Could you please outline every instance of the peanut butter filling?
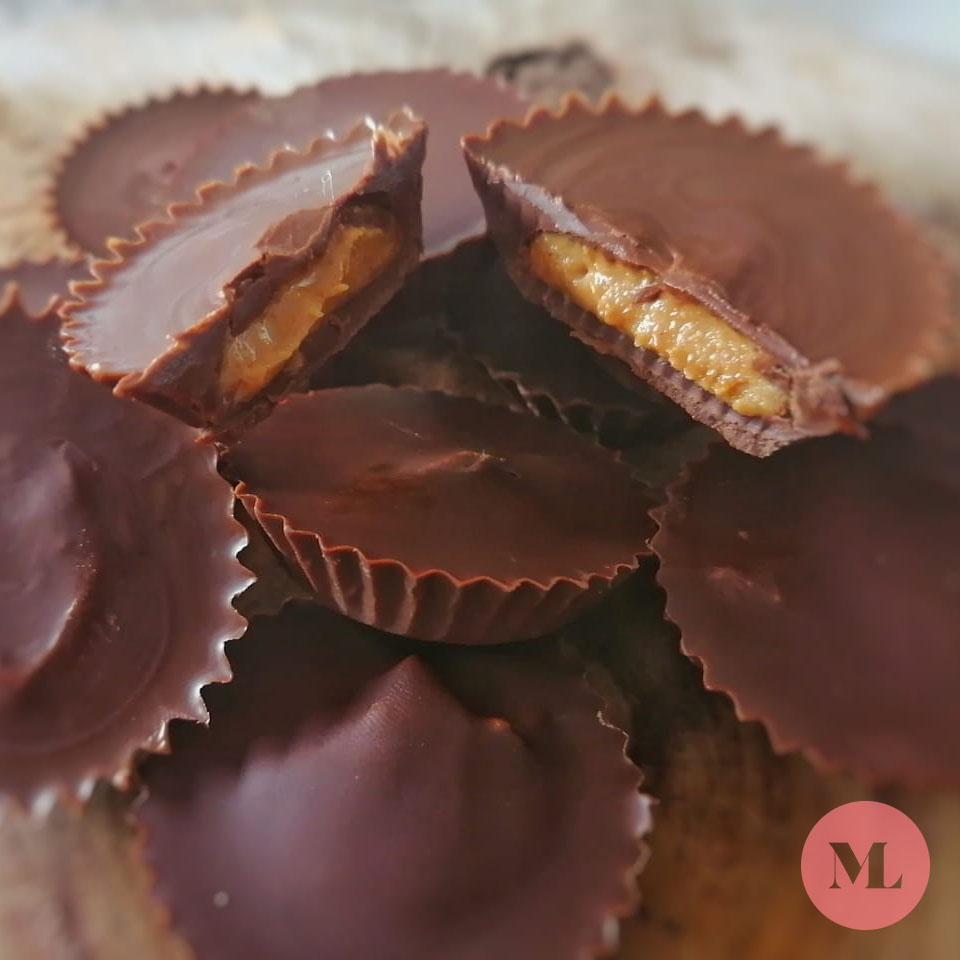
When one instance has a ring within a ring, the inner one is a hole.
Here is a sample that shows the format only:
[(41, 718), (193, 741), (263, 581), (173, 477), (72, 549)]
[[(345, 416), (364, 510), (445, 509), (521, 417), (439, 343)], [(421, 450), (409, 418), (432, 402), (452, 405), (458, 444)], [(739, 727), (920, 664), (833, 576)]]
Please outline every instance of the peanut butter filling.
[(652, 351), (687, 378), (719, 398), (741, 415), (769, 417), (785, 413), (789, 397), (782, 387), (762, 373), (776, 361), (759, 346), (700, 303), (685, 294), (660, 284), (656, 274), (647, 269), (627, 264), (575, 238), (564, 234), (540, 233), (530, 245), (530, 261), (534, 274), (543, 282), (567, 295), (577, 306), (631, 337), (636, 346)]
[(395, 224), (386, 227), (342, 224), (335, 228), (322, 255), (280, 291), (266, 308), (261, 316), (226, 344), (220, 376), (220, 394), (234, 404), (248, 399), (267, 386), (289, 361), (312, 330), (342, 302), (370, 283), (396, 253), (400, 243), (399, 230)]

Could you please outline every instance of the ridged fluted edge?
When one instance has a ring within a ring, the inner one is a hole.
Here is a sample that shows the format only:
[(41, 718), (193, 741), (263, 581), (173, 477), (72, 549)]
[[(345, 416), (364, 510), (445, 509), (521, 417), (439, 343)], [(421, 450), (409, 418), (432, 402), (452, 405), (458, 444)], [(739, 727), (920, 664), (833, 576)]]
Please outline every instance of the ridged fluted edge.
[(320, 602), (358, 621), (394, 634), (430, 641), (475, 644), (492, 644), (534, 638), (550, 632), (572, 618), (639, 567), (647, 545), (640, 543), (632, 561), (612, 563), (609, 571), (578, 578), (559, 576), (543, 582), (521, 577), (507, 582), (484, 576), (463, 580), (442, 569), (415, 571), (398, 559), (368, 557), (354, 545), (326, 543), (320, 534), (295, 527), (283, 516), (268, 509), (262, 499), (241, 482), (236, 489), (236, 496), (295, 570), (300, 572)]
[(194, 83), (175, 87), (165, 93), (148, 94), (133, 102), (105, 110), (81, 126), (56, 155), (51, 165), (42, 199), (42, 211), (48, 230), (57, 238), (64, 249), (81, 255), (87, 253), (86, 248), (72, 236), (61, 217), (59, 193), (63, 175), (73, 159), (85, 146), (110, 128), (134, 114), (141, 113), (176, 102), (226, 94), (237, 94), (237, 106), (246, 98), (258, 96), (256, 88), (235, 86), (229, 83), (215, 84), (200, 80)]
[[(135, 726), (143, 732), (131, 731), (120, 746), (114, 748), (111, 756), (87, 765), (83, 773), (69, 778), (51, 776), (41, 785), (25, 793), (0, 793), (0, 824), (7, 817), (45, 819), (59, 806), (78, 808), (89, 800), (98, 782), (105, 781), (122, 790), (128, 788), (135, 768), (143, 755), (169, 753), (169, 723), (174, 720), (188, 720), (203, 724), (208, 722), (208, 711), (201, 695), (201, 688), (209, 684), (230, 682), (232, 672), (225, 651), (225, 643), (244, 634), (248, 621), (234, 607), (233, 600), (253, 583), (254, 577), (239, 561), (238, 556), (248, 542), (246, 531), (233, 515), (233, 500), (229, 485), (218, 475), (216, 449), (196, 436), (193, 441), (197, 453), (204, 452), (209, 470), (207, 478), (222, 497), (222, 552), (215, 561), (222, 566), (222, 589), (214, 616), (221, 622), (202, 647), (198, 644), (198, 659), (206, 660), (183, 679), (183, 689), (179, 698), (156, 704), (148, 715), (138, 714)], [(14, 286), (5, 294), (0, 290), (0, 323), (25, 321), (37, 324), (57, 324), (53, 310), (37, 317), (20, 310), (20, 291)]]
[(709, 456), (708, 450), (704, 455), (685, 465), (674, 481), (666, 487), (663, 503), (650, 511), (658, 529), (649, 540), (651, 549), (658, 562), (655, 577), (657, 585), (665, 597), (663, 617), (677, 632), (681, 652), (698, 668), (705, 689), (726, 698), (730, 703), (738, 720), (745, 724), (755, 724), (763, 729), (774, 753), (781, 755), (800, 754), (818, 773), (828, 776), (847, 774), (854, 776), (861, 784), (875, 788), (905, 785), (914, 789), (956, 789), (956, 779), (934, 777), (898, 776), (834, 756), (800, 737), (788, 734), (776, 721), (756, 710), (735, 690), (715, 679), (711, 663), (692, 650), (678, 614), (675, 601), (671, 603), (671, 591), (663, 580), (663, 571), (671, 562), (662, 550), (669, 541), (671, 520), (682, 515), (685, 509), (683, 494), (695, 471)]
[[(912, 388), (956, 364), (949, 276), (944, 256), (926, 241), (921, 229), (888, 203), (876, 184), (853, 178), (847, 160), (825, 161), (814, 146), (787, 142), (777, 127), (769, 125), (752, 129), (737, 113), (715, 122), (697, 107), (672, 112), (656, 94), (634, 107), (612, 91), (594, 106), (574, 91), (555, 108), (534, 106), (521, 121), (506, 119), (494, 121), (485, 132), (461, 138), (467, 163), (479, 192), (481, 180), (487, 192), (498, 187), (498, 202), (522, 223), (535, 216), (517, 197), (506, 195), (502, 181), (510, 179), (508, 172), (480, 156), (481, 149), (501, 138), (563, 121), (570, 116), (601, 117), (612, 113), (635, 119), (654, 114), (674, 120), (694, 119), (709, 127), (736, 131), (740, 136), (799, 158), (861, 198), (890, 223), (924, 266), (922, 284), (934, 320), (912, 354), (905, 359), (903, 378), (885, 387), (881, 398), (870, 384), (859, 384), (840, 375), (829, 377), (835, 394), (830, 401), (842, 421), (835, 429), (808, 423), (799, 429), (785, 418), (755, 423), (759, 418), (741, 416), (723, 402), (679, 373), (650, 351), (635, 347), (630, 340), (612, 328), (590, 331), (590, 340), (574, 327), (574, 333), (588, 345), (623, 360), (697, 419), (714, 428), (733, 446), (755, 456), (765, 456), (799, 439), (836, 432), (858, 432), (856, 417), (870, 418), (883, 404), (888, 396)], [(521, 277), (516, 265), (508, 263), (511, 275), (526, 297), (543, 305), (566, 323), (606, 327), (602, 323), (532, 276)], [(552, 196), (555, 204), (568, 210), (561, 197)], [(783, 346), (800, 357), (785, 340)]]

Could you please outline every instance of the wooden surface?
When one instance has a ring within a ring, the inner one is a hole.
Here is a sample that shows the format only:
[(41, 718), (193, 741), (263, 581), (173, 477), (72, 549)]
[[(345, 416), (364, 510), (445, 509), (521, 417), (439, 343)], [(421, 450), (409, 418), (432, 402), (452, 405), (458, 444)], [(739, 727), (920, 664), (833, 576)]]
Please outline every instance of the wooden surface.
[[(347, 69), (442, 63), (477, 68), (496, 52), (584, 35), (617, 66), (619, 86), (636, 97), (658, 88), (675, 104), (700, 103), (716, 114), (735, 109), (755, 121), (778, 120), (792, 133), (853, 157), (856, 168), (880, 179), (900, 205), (922, 218), (960, 267), (960, 124), (956, 123), (958, 72), (890, 56), (792, 25), (680, 2), (642, 13), (631, 0), (596, 0), (585, 19), (579, 3), (538, 0), (520, 6), (497, 0), (472, 5), (329, 3), (320, 18), (314, 6), (291, 2), (247, 7), (242, 17), (224, 0), (192, 4), (89, 3), (78, 11), (41, 0), (32, 4), (0, 5), (0, 262), (58, 247), (42, 213), (42, 194), (51, 160), (69, 136), (101, 109), (197, 79), (251, 81), (271, 91)], [(816, 774), (800, 757), (774, 757), (760, 727), (738, 723), (726, 698), (702, 691), (696, 670), (677, 653), (675, 636), (666, 628), (637, 629), (651, 615), (649, 590), (620, 593), (589, 645), (623, 686), (631, 707), (634, 754), (647, 768), (647, 789), (659, 798), (649, 863), (641, 878), (644, 908), (623, 927), (622, 960), (740, 960), (850, 958), (854, 960), (955, 960), (960, 951), (960, 796), (894, 791), (879, 795), (913, 815), (927, 838), (933, 865), (928, 893), (911, 916), (889, 930), (860, 934), (837, 927), (813, 910), (800, 884), (799, 860), (803, 837), (821, 815), (840, 802), (874, 796), (846, 778)], [(0, 960), (121, 960), (183, 957), (188, 951), (166, 929), (162, 911), (152, 901), (119, 797), (104, 787), (84, 810), (54, 810), (44, 821), (10, 817), (0, 824)]]

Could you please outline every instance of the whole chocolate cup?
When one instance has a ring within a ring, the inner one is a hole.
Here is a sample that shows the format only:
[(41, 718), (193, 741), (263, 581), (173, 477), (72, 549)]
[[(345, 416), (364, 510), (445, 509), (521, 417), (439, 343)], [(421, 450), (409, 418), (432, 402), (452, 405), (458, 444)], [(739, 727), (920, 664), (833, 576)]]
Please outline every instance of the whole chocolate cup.
[(850, 769), (868, 781), (960, 785), (960, 700), (955, 693), (960, 670), (960, 424), (960, 379), (937, 381), (893, 402), (868, 439), (830, 438), (802, 444), (761, 462), (718, 446), (672, 490), (652, 546), (662, 562), (658, 576), (667, 594), (666, 614), (680, 627), (684, 652), (702, 662), (707, 686), (729, 693), (742, 718), (762, 721), (778, 751), (802, 750), (818, 767)]
[(648, 553), (651, 497), (614, 455), (558, 424), (466, 399), (408, 389), (372, 386), (320, 391), (288, 398), (265, 420), (245, 432), (226, 451), (220, 467), (237, 485), (236, 494), (294, 569), (300, 571), (320, 601), (360, 621), (406, 637), (460, 643), (498, 643), (540, 636), (564, 623), (631, 572)]
[[(76, 300), (64, 306), (64, 344), (73, 366), (112, 386), (116, 395), (137, 397), (193, 425), (225, 428), (261, 416), (284, 393), (304, 387), (317, 367), (342, 348), (395, 291), (419, 260), (421, 168), (425, 136), (424, 126), (407, 113), (399, 113), (384, 126), (359, 125), (343, 139), (320, 138), (304, 152), (285, 150), (275, 153), (266, 167), (244, 167), (232, 183), (206, 184), (194, 204), (172, 204), (165, 219), (137, 227), (138, 240), (114, 242), (114, 259), (93, 262), (95, 281), (73, 285)], [(233, 402), (221, 394), (219, 379), (226, 342), (255, 322), (277, 293), (319, 256), (342, 219), (374, 215), (392, 216), (398, 235), (398, 249), (379, 273), (314, 326), (279, 373), (249, 399)]]
[(12, 803), (40, 811), (56, 800), (86, 798), (98, 777), (124, 785), (136, 753), (165, 749), (167, 725), (171, 718), (206, 719), (200, 686), (230, 678), (222, 644), (242, 631), (244, 622), (230, 601), (251, 580), (235, 558), (245, 539), (233, 517), (230, 487), (217, 475), (213, 447), (198, 443), (198, 433), (147, 407), (117, 398), (71, 370), (57, 345), (58, 323), (52, 314), (35, 319), (20, 305), (18, 288), (12, 287), (0, 305), (0, 400), (8, 415), (0, 467), (0, 532), (3, 540), (0, 609), (0, 811)]
[(162, 215), (168, 203), (174, 199), (170, 192), (176, 175), (209, 128), (240, 105), (256, 96), (255, 92), (201, 86), (194, 90), (178, 91), (164, 98), (150, 98), (144, 103), (107, 114), (95, 121), (72, 143), (58, 163), (48, 197), (48, 209), (53, 223), (75, 246), (99, 256), (109, 256), (108, 240), (113, 237), (133, 237), (135, 226)]
[(472, 189), (459, 146), (461, 137), (472, 130), (483, 129), (501, 117), (522, 116), (529, 104), (520, 94), (491, 79), (440, 69), (350, 74), (326, 79), (282, 97), (261, 98), (238, 107), (206, 135), (191, 158), (183, 164), (172, 185), (172, 199), (188, 200), (199, 183), (230, 179), (236, 166), (247, 163), (262, 164), (279, 144), (299, 149), (328, 129), (341, 136), (366, 115), (381, 121), (403, 105), (413, 110), (428, 125), (429, 137), (424, 165), (423, 216), (423, 249), (427, 258), (448, 251), (462, 240), (485, 233), (483, 211)]
[(55, 310), (70, 297), (69, 284), (90, 276), (87, 260), (81, 257), (52, 257), (46, 260), (21, 260), (7, 266), (0, 266), (0, 303), (9, 289), (16, 286), (21, 309), (35, 317), (40, 317)]
[(278, 618), (254, 620), (246, 637), (229, 648), (235, 682), (208, 692), (212, 720), (209, 729), (177, 728), (171, 756), (148, 761), (142, 772), (148, 796), (135, 811), (157, 894), (170, 911), (172, 924), (202, 957), (381, 958), (420, 960), (427, 957), (582, 960), (615, 948), (618, 918), (634, 909), (641, 837), (650, 830), (649, 800), (638, 793), (639, 775), (624, 755), (625, 737), (600, 718), (600, 702), (583, 680), (582, 667), (549, 642), (510, 648), (411, 647), (314, 606), (290, 605)]
[[(855, 431), (892, 395), (930, 378), (946, 364), (949, 315), (946, 273), (915, 231), (882, 203), (875, 188), (852, 184), (841, 166), (823, 166), (809, 149), (785, 146), (772, 129), (750, 134), (736, 118), (714, 125), (695, 110), (672, 116), (656, 100), (634, 112), (613, 97), (595, 110), (573, 97), (559, 113), (537, 110), (522, 124), (505, 122), (464, 141), (466, 158), (486, 212), (489, 228), (520, 291), (572, 328), (574, 335), (602, 354), (615, 358), (741, 450), (761, 457), (804, 437)], [(729, 328), (763, 350), (766, 377), (786, 396), (784, 410), (771, 416), (744, 416), (627, 335), (587, 312), (533, 274), (528, 243), (542, 231), (571, 235), (624, 263), (651, 271), (657, 279), (650, 298), (665, 290), (705, 306)]]

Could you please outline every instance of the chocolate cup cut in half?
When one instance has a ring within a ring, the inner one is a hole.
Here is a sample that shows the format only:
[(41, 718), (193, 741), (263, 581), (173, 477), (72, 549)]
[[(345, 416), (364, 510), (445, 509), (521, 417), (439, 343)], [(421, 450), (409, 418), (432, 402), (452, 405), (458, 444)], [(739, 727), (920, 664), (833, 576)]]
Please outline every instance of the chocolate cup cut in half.
[(387, 302), (419, 260), (421, 172), (425, 138), (424, 126), (407, 113), (398, 113), (384, 127), (361, 124), (343, 139), (318, 139), (305, 152), (279, 151), (266, 167), (245, 167), (234, 182), (207, 185), (195, 204), (170, 207), (168, 218), (138, 227), (139, 240), (114, 244), (115, 259), (94, 262), (95, 281), (73, 285), (78, 300), (65, 306), (64, 342), (72, 365), (113, 386), (115, 393), (149, 402), (194, 425), (225, 427), (262, 415), (282, 393), (306, 385), (313, 370), (345, 345), (368, 319)]
[(170, 757), (150, 758), (141, 772), (148, 796), (135, 811), (158, 896), (169, 907), (172, 924), (200, 956), (212, 960), (249, 956), (343, 960), (360, 957), (532, 960), (583, 960), (615, 948), (617, 918), (633, 910), (642, 836), (650, 830), (649, 800), (638, 792), (639, 774), (624, 754), (625, 736), (600, 718), (600, 701), (583, 680), (582, 668), (548, 641), (503, 649), (405, 644), (315, 606), (295, 604), (275, 618), (256, 618), (246, 636), (229, 647), (235, 682), (209, 691), (210, 728), (176, 728)]
[(59, 258), (53, 257), (46, 260), (21, 260), (7, 266), (0, 266), (0, 302), (3, 302), (5, 291), (16, 286), (20, 308), (32, 316), (40, 317), (56, 309), (70, 297), (69, 286), (71, 282), (90, 277), (88, 263), (84, 258), (78, 257)]
[(947, 280), (942, 264), (924, 247), (918, 233), (882, 204), (874, 188), (851, 184), (840, 166), (823, 166), (809, 149), (785, 146), (771, 129), (752, 135), (735, 119), (716, 126), (694, 111), (672, 116), (656, 101), (635, 113), (613, 98), (596, 110), (573, 98), (560, 113), (536, 111), (522, 125), (506, 122), (464, 141), (467, 162), (485, 208), (489, 229), (522, 293), (570, 326), (576, 336), (599, 352), (618, 360), (741, 450), (761, 457), (801, 438), (857, 430), (892, 395), (930, 378), (945, 361), (949, 318)]
[(912, 784), (960, 784), (960, 701), (956, 690), (960, 667), (960, 448), (960, 379), (939, 380), (893, 402), (867, 440), (834, 437), (801, 444), (761, 462), (718, 446), (673, 489), (653, 545), (661, 561), (658, 577), (667, 594), (667, 615), (681, 628), (684, 652), (702, 661), (707, 686), (730, 693), (742, 717), (763, 721), (779, 751), (801, 749), (819, 765), (849, 769), (871, 781), (902, 781)]
[(635, 388), (626, 387), (602, 368), (597, 355), (551, 318), (543, 308), (524, 299), (511, 280), (501, 259), (488, 239), (462, 245), (450, 259), (456, 282), (450, 283), (443, 312), (446, 325), (467, 354), (476, 358), (516, 401), (517, 405), (536, 415), (556, 419), (581, 432), (594, 434), (607, 445), (618, 447), (673, 431), (690, 422), (689, 418), (643, 382), (632, 376)]
[(300, 570), (320, 601), (360, 621), (391, 632), (421, 639), (465, 643), (496, 643), (541, 636), (565, 622), (637, 567), (653, 529), (650, 496), (614, 455), (561, 425), (467, 399), (409, 389), (370, 386), (320, 391), (287, 398), (268, 418), (245, 432), (225, 453), (220, 468), (238, 484), (237, 495), (294, 569)]
[[(108, 239), (133, 236), (135, 225), (162, 215), (168, 203), (175, 199), (171, 194), (173, 180), (203, 134), (226, 115), (257, 95), (251, 91), (200, 88), (194, 91), (182, 91), (110, 114), (93, 123), (70, 147), (59, 163), (47, 202), (52, 220), (73, 244), (98, 256), (109, 256)], [(217, 179), (232, 179), (232, 168), (226, 177)]]
[(33, 318), (23, 309), (15, 286), (0, 305), (0, 402), (8, 413), (0, 462), (0, 533), (3, 541), (0, 610), (0, 809), (10, 801), (36, 809), (59, 797), (83, 798), (101, 776), (122, 784), (138, 751), (163, 749), (170, 718), (206, 719), (200, 685), (230, 678), (223, 643), (242, 632), (244, 622), (231, 606), (231, 599), (251, 581), (235, 557), (246, 538), (232, 516), (231, 488), (217, 475), (213, 446), (199, 443), (197, 432), (147, 407), (115, 397), (69, 367), (57, 344), (56, 317)]
[(529, 104), (518, 93), (493, 80), (442, 69), (427, 70), (357, 74), (329, 78), (282, 97), (261, 98), (240, 105), (207, 133), (190, 159), (182, 165), (172, 185), (172, 199), (190, 200), (197, 185), (208, 181), (229, 180), (238, 164), (265, 162), (271, 150), (284, 145), (298, 150), (328, 129), (340, 136), (366, 115), (381, 120), (403, 105), (422, 117), (430, 132), (424, 164), (423, 225), (424, 253), (428, 257), (445, 252), (464, 239), (485, 233), (483, 210), (471, 186), (459, 146), (463, 134), (486, 127), (499, 118), (523, 115)]

